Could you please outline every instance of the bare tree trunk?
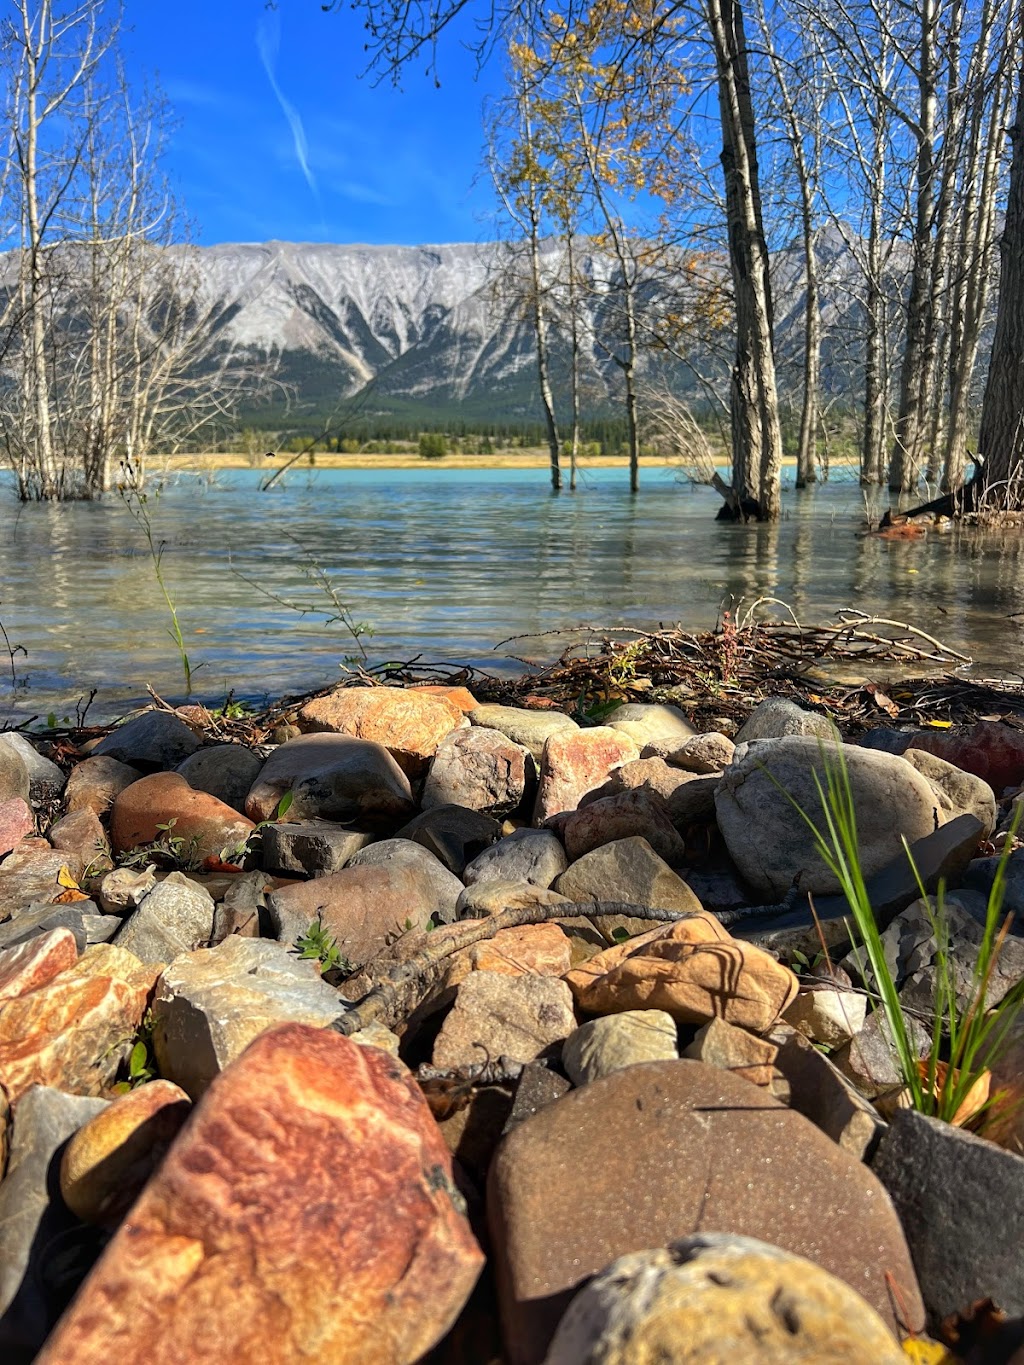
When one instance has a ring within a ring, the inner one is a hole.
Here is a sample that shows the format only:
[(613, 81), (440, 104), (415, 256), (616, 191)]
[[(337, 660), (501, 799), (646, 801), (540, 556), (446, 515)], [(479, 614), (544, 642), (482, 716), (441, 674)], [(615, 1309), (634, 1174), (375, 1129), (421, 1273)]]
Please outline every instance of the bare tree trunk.
[(574, 225), (567, 220), (565, 227), (567, 276), (567, 296), (570, 325), (570, 398), (571, 420), (570, 449), (570, 491), (576, 491), (579, 448), (580, 426), (580, 343), (574, 231)]
[(721, 157), (725, 178), (730, 264), (735, 301), (737, 341), (731, 386), (733, 485), (738, 499), (756, 504), (758, 520), (776, 521), (781, 513), (782, 444), (775, 373), (768, 253), (763, 229), (754, 122), (742, 10), (738, 0), (708, 0), (707, 14), (716, 62), (723, 147)]
[(1005, 223), (1000, 248), (1001, 258), (996, 327), (982, 414), (979, 448), (983, 460), (981, 497), (987, 509), (1024, 511), (1024, 72), (1021, 73), (1015, 121), (1011, 130), (1012, 155)]

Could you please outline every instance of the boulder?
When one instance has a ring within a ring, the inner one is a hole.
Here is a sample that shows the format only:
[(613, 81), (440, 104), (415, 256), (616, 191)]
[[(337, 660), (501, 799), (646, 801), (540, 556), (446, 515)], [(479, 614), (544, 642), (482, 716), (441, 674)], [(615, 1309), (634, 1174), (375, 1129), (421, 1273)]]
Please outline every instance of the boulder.
[(269, 919), (276, 937), (289, 947), (314, 924), (318, 923), (333, 939), (350, 966), (361, 966), (409, 928), (422, 928), (437, 908), (435, 892), (429, 882), (414, 868), (395, 866), (347, 867), (336, 873), (307, 882), (280, 887), (267, 897)]
[[(1007, 858), (1002, 906), (1002, 915), (1013, 913), (1018, 928), (1024, 920), (1024, 849), (1019, 849)], [(976, 858), (971, 861), (964, 875), (963, 884), (966, 889), (980, 892), (987, 898), (991, 891), (1000, 861), (1000, 857)]]
[(495, 879), (477, 882), (466, 888), (460, 896), (456, 909), (458, 919), (485, 917), (501, 913), (505, 910), (521, 908), (528, 906), (548, 906), (569, 905), (568, 898), (548, 889), (530, 883)]
[[(139, 780), (117, 795), (112, 808), (110, 826), (111, 844), (116, 852), (124, 852), (153, 843), (162, 837), (182, 840), (183, 853), (197, 861), (207, 858), (220, 859), (224, 853), (236, 858), (243, 849), (254, 827), (250, 820), (208, 793), (193, 790), (183, 776), (175, 772), (160, 772)], [(168, 831), (159, 826), (172, 826)]]
[(180, 872), (172, 872), (146, 895), (136, 910), (125, 920), (116, 937), (116, 946), (131, 953), (142, 962), (154, 964), (168, 964), (181, 954), (206, 945), (212, 937), (214, 920), (214, 901), (207, 891)]
[(555, 923), (539, 923), (500, 930), (490, 938), (455, 952), (446, 961), (442, 986), (449, 988), (459, 985), (472, 971), (485, 971), (511, 976), (543, 976), (561, 978), (571, 967), (570, 943), (566, 933)]
[(671, 865), (684, 861), (686, 850), (685, 842), (672, 824), (665, 800), (657, 793), (640, 787), (594, 801), (565, 817), (561, 832), (570, 863), (604, 845), (635, 836), (643, 837), (657, 855)]
[(922, 749), (910, 747), (903, 754), (904, 760), (929, 781), (937, 796), (945, 822), (963, 814), (972, 814), (978, 818), (983, 828), (983, 838), (989, 838), (996, 827), (997, 809), (993, 790), (987, 782)]
[(456, 706), (461, 711), (467, 715), (475, 709), (479, 703), (469, 690), (463, 686), (440, 684), (413, 684), (411, 690), (442, 698)]
[[(653, 849), (644, 837), (634, 836), (604, 845), (578, 859), (555, 881), (554, 890), (574, 902), (620, 901), (624, 903), (694, 914), (701, 912), (700, 903), (686, 884)], [(649, 922), (619, 915), (601, 917), (594, 923), (609, 939), (619, 928), (631, 933), (647, 932)]]
[(155, 865), (149, 865), (144, 869), (138, 870), (126, 867), (117, 868), (105, 874), (101, 880), (97, 895), (102, 909), (109, 914), (127, 915), (139, 906), (144, 898), (157, 884)]
[(780, 1039), (775, 1064), (784, 1102), (807, 1118), (828, 1137), (858, 1160), (867, 1161), (872, 1157), (886, 1126), (872, 1106), (830, 1060), (801, 1035), (791, 1031), (784, 1038), (774, 1029), (771, 1037)]
[(20, 945), (0, 950), (0, 1008), (8, 1001), (21, 997), (45, 985), (76, 962), (78, 958), (78, 948), (73, 934), (67, 928), (58, 928), (38, 935)]
[(18, 1102), (6, 1178), (0, 1184), (0, 1317), (0, 1354), (13, 1365), (32, 1361), (78, 1284), (74, 1263), (97, 1253), (95, 1233), (81, 1231), (59, 1198), (53, 1170), (56, 1154), (78, 1128), (105, 1109), (107, 1100), (63, 1093), (56, 1089), (37, 1085), (28, 1090)]
[[(812, 835), (793, 802), (820, 828), (826, 828), (816, 780), (827, 786), (826, 766), (838, 767), (837, 751), (816, 738), (803, 736), (763, 741), (737, 749), (736, 757), (719, 782), (715, 797), (718, 824), (729, 852), (744, 878), (764, 900), (779, 900), (797, 883), (802, 891), (829, 894), (841, 890), (836, 877), (822, 860)], [(942, 820), (935, 795), (928, 781), (895, 756), (844, 746), (842, 750), (854, 803), (863, 876), (870, 877), (902, 852), (902, 838), (910, 842), (931, 833)]]
[(0, 800), (6, 801), (17, 797), (28, 803), (30, 793), (30, 787), (28, 770), (19, 750), (10, 744), (1, 744), (0, 749)]
[(665, 755), (665, 761), (674, 767), (700, 775), (721, 773), (733, 759), (736, 747), (733, 740), (717, 732), (696, 735)]
[(606, 721), (607, 726), (619, 731), (633, 740), (639, 750), (649, 743), (663, 743), (674, 742), (680, 745), (696, 734), (694, 727), (681, 709), (673, 705), (640, 703), (624, 703), (615, 708)]
[(415, 876), (432, 902), (432, 913), (436, 920), (447, 923), (456, 919), (456, 906), (464, 887), (462, 882), (422, 845), (411, 840), (395, 838), (370, 844), (355, 854), (347, 863), (350, 868), (362, 867), (403, 868)]
[[(0, 732), (0, 755), (14, 753), (21, 757), (28, 775), (29, 785), (27, 799), (36, 806), (57, 800), (65, 790), (67, 779), (59, 766), (39, 753), (35, 746), (22, 734), (16, 731)], [(0, 795), (3, 791), (2, 762), (0, 757)]]
[(529, 749), (535, 761), (540, 762), (546, 740), (555, 732), (576, 731), (580, 728), (571, 718), (558, 711), (537, 711), (501, 705), (485, 704), (477, 707), (468, 714), (472, 724), (498, 730), (514, 742)]
[(677, 1026), (672, 1016), (656, 1008), (617, 1013), (587, 1021), (573, 1032), (565, 1041), (562, 1052), (562, 1067), (576, 1086), (582, 1086), (624, 1068), (646, 1062), (673, 1060), (678, 1057)]
[(92, 757), (108, 757), (145, 771), (174, 769), (189, 756), (200, 749), (202, 741), (190, 727), (174, 713), (160, 710), (151, 710), (125, 722), (102, 740), (93, 751)]
[(65, 805), (69, 814), (85, 809), (91, 810), (99, 817), (107, 812), (120, 792), (138, 780), (143, 775), (139, 770), (110, 757), (92, 756), (74, 766), (69, 776), (65, 793)]
[(56, 849), (70, 855), (76, 863), (81, 865), (83, 878), (96, 876), (106, 872), (112, 867), (110, 849), (105, 831), (95, 811), (86, 807), (72, 812), (55, 822), (47, 832), (48, 841)]
[(483, 1263), (452, 1181), (450, 1157), (415, 1081), (393, 1057), (323, 1030), (292, 1024), (263, 1035), (216, 1081), (120, 1228), (40, 1356), (38, 1365), (103, 1365), (112, 1355), (164, 1365), (187, 1359), (191, 1365), (290, 1365), (299, 1360), (330, 1362), (378, 1361), (406, 1365), (419, 1360), (445, 1335), (468, 1297)]
[(756, 1361), (760, 1365), (791, 1365), (795, 1361), (842, 1361), (846, 1365), (899, 1365), (907, 1359), (891, 1331), (872, 1308), (847, 1284), (805, 1259), (753, 1238), (703, 1232), (661, 1248), (620, 1257), (588, 1283), (574, 1299), (556, 1332), (544, 1365), (633, 1365), (642, 1360), (694, 1365), (723, 1361)]
[(792, 702), (781, 698), (769, 698), (755, 707), (735, 737), (736, 745), (762, 740), (807, 736), (834, 742), (836, 735), (835, 725), (826, 716), (804, 710)]
[(291, 953), (281, 944), (268, 940), (231, 937), (213, 949), (203, 949), (178, 957), (160, 976), (153, 1004), (153, 1044), (161, 1075), (177, 1083), (192, 1099), (198, 1099), (221, 1071), (237, 1058), (254, 1039), (277, 1025), (292, 1022), (324, 1028), (346, 1010), (336, 991), (321, 979), (317, 963)]
[(763, 1090), (714, 1067), (682, 1060), (642, 1064), (623, 1069), (562, 1097), (510, 1131), (496, 1153), (489, 1175), (487, 1203), (506, 1352), (511, 1365), (530, 1365), (543, 1360), (553, 1332), (576, 1288), (618, 1256), (707, 1231), (755, 1237), (806, 1258), (855, 1288), (892, 1328), (895, 1302), (903, 1306), (915, 1331), (923, 1327), (923, 1308), (903, 1231), (881, 1184), (868, 1169)]
[(520, 807), (535, 771), (534, 761), (529, 749), (512, 741), (498, 730), (480, 726), (452, 732), (439, 744), (430, 764), (423, 790), (422, 805), (426, 809), (442, 805), (456, 805), (498, 816), (508, 814)]
[(303, 735), (279, 746), (269, 757), (247, 797), (245, 808), (250, 819), (261, 821), (273, 818), (283, 796), (290, 791), (294, 795), (288, 813), (291, 819), (321, 818), (376, 828), (408, 818), (415, 811), (409, 781), (385, 746), (342, 734)]
[(850, 989), (840, 989), (827, 983), (806, 985), (802, 980), (800, 991), (785, 1012), (785, 1021), (811, 1041), (832, 1049), (841, 1046), (857, 1035), (864, 1026), (867, 1013), (867, 998), (864, 993)]
[(435, 856), (457, 877), (463, 878), (465, 867), (501, 837), (501, 825), (489, 815), (457, 805), (442, 805), (423, 811), (396, 833), (396, 837), (411, 840), (420, 844)]
[(0, 863), (0, 922), (26, 909), (34, 903), (54, 901), (65, 889), (58, 880), (62, 872), (70, 871), (73, 875), (81, 870), (75, 857), (52, 849), (45, 840), (23, 839)]
[(384, 746), (406, 774), (417, 776), (422, 772), (444, 738), (465, 721), (462, 710), (448, 699), (415, 689), (381, 686), (377, 687), (343, 687), (307, 703), (299, 710), (299, 726), (304, 732), (342, 734)]
[[(857, 1036), (831, 1054), (831, 1061), (855, 1086), (860, 1093), (871, 1100), (899, 1090), (904, 1082), (897, 1064), (895, 1044), (881, 1008), (870, 1013)], [(929, 1032), (917, 1019), (909, 1015), (905, 1017), (909, 1040), (920, 1058), (928, 1056), (931, 1040)]]
[(604, 951), (573, 969), (565, 978), (580, 1008), (590, 1013), (601, 1014), (648, 1007), (664, 1010), (678, 1021), (704, 1023), (717, 1018), (757, 1032), (767, 1031), (796, 995), (798, 981), (792, 972), (761, 949), (732, 938), (714, 917), (703, 913), (648, 932)]
[(267, 824), (260, 832), (260, 863), (265, 868), (278, 873), (320, 876), (341, 870), (351, 858), (374, 839), (372, 834), (346, 828), (336, 823), (320, 819)]
[(559, 812), (576, 810), (583, 796), (603, 784), (608, 778), (613, 768), (638, 757), (639, 749), (629, 737), (607, 727), (599, 726), (587, 730), (556, 732), (545, 742), (540, 768), (539, 786), (534, 811), (534, 824), (540, 825)]
[(84, 1222), (112, 1228), (120, 1222), (168, 1150), (192, 1110), (188, 1094), (169, 1081), (157, 1079), (119, 1097), (75, 1132), (65, 1149), (60, 1162), (60, 1190), (66, 1206)]
[(99, 907), (92, 901), (87, 899), (64, 905), (44, 902), (33, 903), (21, 910), (0, 927), (0, 949), (6, 949), (31, 942), (37, 937), (63, 927), (71, 932), (79, 951), (83, 952), (88, 945), (108, 942), (122, 925), (118, 918), (97, 913)]
[(901, 742), (906, 739), (910, 747), (928, 752), (987, 782), (996, 794), (1021, 786), (1024, 781), (1024, 733), (1002, 722), (978, 721), (972, 728), (957, 727), (947, 730), (929, 729), (895, 733)]
[(511, 976), (501, 972), (476, 970), (470, 973), (458, 988), (453, 1007), (445, 1019), (434, 1045), (433, 1060), (436, 1067), (452, 1068), (476, 1065), (502, 1056), (521, 1062), (532, 1061), (568, 1036), (576, 1027), (571, 993), (563, 981), (541, 976)]
[(35, 819), (27, 800), (19, 796), (14, 796), (0, 801), (0, 859), (15, 848), (23, 838), (33, 834), (35, 827)]
[(0, 1010), (0, 1078), (12, 1103), (34, 1085), (50, 1086), (78, 1094), (99, 1095), (110, 1085), (128, 1055), (148, 1002), (149, 990), (103, 975), (78, 977), (63, 973), (29, 994), (6, 1002)]
[(903, 1223), (930, 1318), (935, 1325), (950, 1313), (965, 1311), (976, 1300), (991, 1299), (1009, 1316), (1024, 1315), (1024, 1267), (1018, 1239), (1012, 1231), (1024, 1226), (1024, 1159), (961, 1129), (906, 1108), (897, 1112), (881, 1141), (872, 1168), (887, 1189)]
[(778, 1050), (775, 1044), (766, 1039), (758, 1037), (719, 1018), (714, 1018), (698, 1030), (693, 1040), (683, 1051), (682, 1056), (721, 1068), (755, 1085), (770, 1086), (774, 1075), (774, 1065)]
[(492, 881), (524, 882), (547, 889), (568, 868), (568, 859), (560, 840), (549, 830), (520, 829), (486, 848), (467, 864), (462, 875), (466, 886)]
[(638, 790), (648, 791), (663, 798), (671, 821), (680, 829), (694, 822), (714, 819), (714, 795), (719, 779), (718, 775), (703, 777), (670, 765), (662, 757), (646, 757), (627, 762), (614, 770), (602, 786), (581, 799), (580, 810), (594, 801), (623, 792)]
[(201, 748), (178, 765), (177, 771), (195, 790), (205, 792), (240, 813), (244, 813), (245, 801), (263, 766), (263, 760), (242, 744), (220, 744)]

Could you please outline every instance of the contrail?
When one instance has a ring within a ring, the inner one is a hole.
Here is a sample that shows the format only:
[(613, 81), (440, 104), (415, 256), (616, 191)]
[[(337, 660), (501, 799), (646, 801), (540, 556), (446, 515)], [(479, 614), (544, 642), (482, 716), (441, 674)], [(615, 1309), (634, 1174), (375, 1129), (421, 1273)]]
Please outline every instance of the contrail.
[(256, 41), (262, 63), (272, 89), (287, 120), (291, 130), (295, 155), (304, 177), (313, 194), (319, 199), (318, 187), (310, 168), (308, 157), (308, 144), (300, 114), (284, 95), (275, 77), (274, 66), (278, 53), (280, 34), (280, 23), (278, 11), (274, 11), (262, 18), (257, 28)]

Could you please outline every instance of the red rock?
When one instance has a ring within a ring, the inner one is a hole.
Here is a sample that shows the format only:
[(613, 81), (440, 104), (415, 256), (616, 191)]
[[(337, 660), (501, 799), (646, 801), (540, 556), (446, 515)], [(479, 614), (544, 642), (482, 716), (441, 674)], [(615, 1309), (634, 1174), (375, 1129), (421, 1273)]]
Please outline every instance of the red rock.
[(660, 794), (646, 787), (639, 787), (589, 803), (565, 816), (561, 835), (569, 860), (573, 862), (598, 847), (633, 836), (642, 836), (660, 857), (671, 865), (683, 862), (686, 852), (685, 841), (672, 824), (665, 800)]
[(13, 1102), (33, 1084), (42, 1084), (77, 1094), (98, 1095), (110, 1084), (131, 1046), (147, 1005), (148, 991), (106, 976), (58, 977), (45, 986), (5, 1004), (0, 1011), (0, 1082)]
[(606, 782), (615, 767), (638, 758), (639, 751), (631, 738), (617, 731), (599, 726), (587, 730), (554, 732), (545, 742), (541, 763), (540, 782), (534, 814), (534, 823), (540, 825), (559, 812), (576, 810), (583, 796)]
[(479, 703), (465, 687), (434, 684), (422, 684), (415, 686), (412, 690), (444, 698), (452, 703), (466, 714), (475, 709)]
[(1024, 780), (1024, 733), (998, 722), (979, 721), (971, 729), (923, 730), (914, 733), (909, 747), (924, 750), (988, 782), (998, 797), (1006, 788), (1017, 788)]
[(109, 870), (111, 865), (109, 844), (97, 813), (88, 806), (65, 815), (48, 830), (47, 838), (54, 848), (72, 855), (86, 867), (97, 873)]
[[(444, 980), (446, 986), (458, 985), (472, 971), (484, 971), (515, 976), (528, 975), (561, 977), (569, 970), (571, 963), (571, 944), (566, 934), (557, 924), (545, 923), (500, 930), (491, 938), (459, 951), (449, 958)], [(454, 928), (462, 930), (474, 921), (462, 920)]]
[(419, 1088), (402, 1064), (383, 1052), (314, 1028), (289, 1024), (263, 1035), (213, 1084), (37, 1358), (37, 1365), (108, 1365), (111, 1359), (155, 1365), (411, 1365), (429, 1351), (453, 1323), (472, 1290), (483, 1261), (452, 1183), (450, 1157)]
[(406, 689), (390, 687), (342, 688), (306, 704), (299, 712), (299, 724), (304, 731), (346, 734), (383, 745), (407, 774), (416, 775), (422, 771), (442, 740), (465, 720), (461, 708), (446, 698), (424, 693), (423, 689)]
[(34, 829), (34, 817), (28, 804), (22, 797), (13, 797), (0, 802), (0, 857), (10, 852), (26, 835), (31, 835)]
[(181, 775), (171, 772), (161, 772), (140, 779), (122, 791), (114, 801), (110, 823), (111, 841), (115, 851), (122, 852), (156, 841), (164, 832), (157, 828), (174, 820), (171, 837), (184, 839), (197, 859), (219, 856), (222, 851), (244, 843), (254, 828), (253, 822), (207, 793), (194, 790)]
[(45, 985), (60, 973), (74, 965), (78, 958), (77, 944), (71, 931), (65, 928), (57, 928), (37, 936), (22, 944), (0, 951), (0, 1005), (29, 993)]
[(88, 758), (76, 765), (70, 774), (65, 792), (65, 805), (69, 814), (84, 809), (92, 810), (98, 815), (103, 815), (111, 806), (119, 793), (139, 779), (142, 774), (135, 769), (115, 759), (105, 756), (96, 756)]
[(911, 1330), (920, 1331), (925, 1313), (906, 1241), (888, 1194), (868, 1168), (758, 1086), (698, 1062), (678, 1060), (634, 1065), (599, 1079), (545, 1107), (507, 1134), (490, 1167), (487, 1202), (506, 1352), (510, 1365), (535, 1365), (544, 1358), (551, 1335), (576, 1287), (620, 1255), (662, 1245), (700, 1230), (754, 1237), (806, 1258), (855, 1288), (892, 1328), (896, 1311), (906, 1311)]

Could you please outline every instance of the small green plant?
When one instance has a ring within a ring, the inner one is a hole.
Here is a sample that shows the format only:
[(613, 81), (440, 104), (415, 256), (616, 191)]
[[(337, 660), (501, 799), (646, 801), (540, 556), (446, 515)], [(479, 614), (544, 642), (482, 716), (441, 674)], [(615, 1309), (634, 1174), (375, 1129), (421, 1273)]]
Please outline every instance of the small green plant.
[(155, 861), (159, 866), (181, 871), (196, 870), (202, 860), (197, 857), (198, 837), (194, 835), (188, 838), (172, 833), (177, 822), (173, 816), (169, 821), (156, 825), (157, 838), (149, 843), (141, 844), (120, 858), (120, 865), (128, 868), (143, 867)]
[(873, 984), (874, 1007), (882, 1010), (898, 1070), (913, 1107), (922, 1113), (951, 1123), (977, 1117), (998, 1106), (1000, 1096), (987, 1098), (986, 1071), (1005, 1049), (1024, 1005), (1024, 981), (1019, 982), (991, 1009), (985, 1008), (988, 988), (1010, 927), (1010, 917), (1001, 918), (1008, 860), (1020, 818), (1016, 815), (997, 867), (964, 1006), (958, 992), (942, 883), (932, 904), (905, 839), (903, 845), (923, 899), (936, 942), (936, 978), (931, 1023), (932, 1041), (927, 1057), (919, 1059), (893, 977), (869, 897), (860, 860), (854, 797), (842, 745), (837, 731), (834, 760), (822, 742), (821, 749), (826, 784), (814, 775), (826, 827), (823, 831), (791, 795), (784, 793), (811, 831), (820, 856), (836, 878), (851, 910), (855, 952), (866, 957), (869, 969), (861, 974)]
[(157, 1072), (155, 1060), (152, 1054), (153, 1017), (151, 1011), (147, 1010), (139, 1027), (137, 1036), (128, 1059), (128, 1078), (117, 1083), (113, 1088), (118, 1093), (126, 1093), (156, 1078)]
[[(117, 491), (125, 507), (142, 531), (147, 544), (155, 575), (170, 617), (170, 634), (177, 648), (185, 682), (186, 695), (191, 694), (194, 669), (187, 652), (177, 614), (176, 605), (168, 587), (163, 570), (163, 556), (166, 543), (156, 537), (150, 510), (150, 495), (144, 491), (139, 473), (128, 459), (121, 462), (122, 478), (117, 485)], [(154, 501), (160, 496), (158, 492), (152, 495)]]
[(341, 952), (334, 938), (323, 926), (322, 918), (320, 915), (310, 924), (305, 934), (300, 936), (295, 942), (294, 946), (301, 959), (319, 961), (322, 972), (336, 971), (343, 974), (349, 974), (354, 970), (353, 965)]

